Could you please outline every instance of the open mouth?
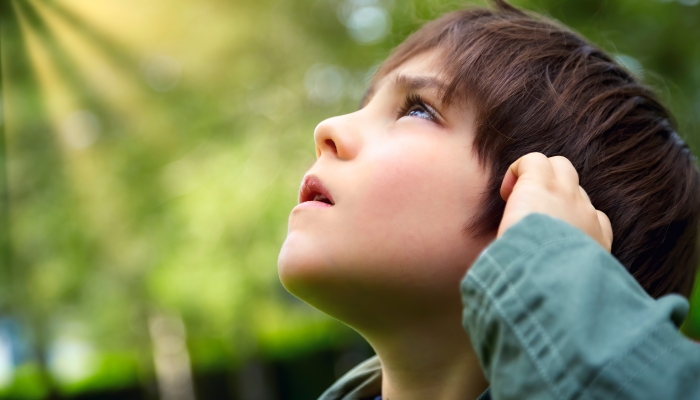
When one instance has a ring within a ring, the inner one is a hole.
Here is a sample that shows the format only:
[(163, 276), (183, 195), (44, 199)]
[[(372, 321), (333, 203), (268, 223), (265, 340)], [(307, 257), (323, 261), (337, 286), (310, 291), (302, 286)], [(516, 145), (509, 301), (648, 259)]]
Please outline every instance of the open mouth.
[(315, 193), (313, 199), (310, 201), (316, 201), (325, 203), (330, 205), (334, 205), (333, 204), (327, 197), (322, 194), (318, 193)]
[(333, 199), (328, 190), (316, 176), (308, 175), (303, 180), (299, 195), (299, 203), (312, 202), (317, 202), (324, 203), (330, 206), (335, 205)]

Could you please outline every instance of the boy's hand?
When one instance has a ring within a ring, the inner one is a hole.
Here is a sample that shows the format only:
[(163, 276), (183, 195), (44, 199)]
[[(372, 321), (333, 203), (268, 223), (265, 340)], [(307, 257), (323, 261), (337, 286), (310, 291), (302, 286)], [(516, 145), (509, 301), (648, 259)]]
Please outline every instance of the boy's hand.
[(595, 209), (585, 191), (580, 186), (577, 172), (568, 159), (558, 156), (548, 158), (540, 153), (530, 153), (516, 160), (509, 168), (504, 178), (500, 191), (502, 197), (506, 202), (505, 212), (499, 227), (497, 237), (499, 237), (509, 228), (531, 213), (541, 213), (563, 220), (585, 232), (607, 250), (611, 249), (613, 235), (609, 218), (602, 212)]

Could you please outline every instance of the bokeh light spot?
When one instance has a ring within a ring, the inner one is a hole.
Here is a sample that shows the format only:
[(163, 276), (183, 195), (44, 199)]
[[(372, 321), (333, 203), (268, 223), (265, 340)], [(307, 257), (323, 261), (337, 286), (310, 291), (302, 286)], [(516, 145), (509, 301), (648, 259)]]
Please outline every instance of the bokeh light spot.
[(162, 93), (170, 91), (174, 89), (180, 81), (182, 73), (182, 67), (179, 61), (170, 56), (161, 54), (150, 57), (143, 62), (141, 68), (148, 84), (154, 91)]
[(386, 37), (390, 30), (391, 26), (391, 18), (387, 10), (387, 6), (393, 6), (393, 1), (386, 5), (386, 6), (377, 0), (347, 0), (341, 4), (338, 10), (338, 16), (342, 23), (347, 27), (349, 35), (358, 42), (364, 44), (370, 44), (379, 42)]
[(99, 118), (92, 112), (85, 110), (79, 110), (68, 115), (61, 124), (60, 128), (60, 132), (64, 140), (69, 147), (80, 150), (89, 147), (97, 141), (101, 133), (101, 124)]
[(11, 343), (8, 337), (0, 332), (0, 388), (5, 387), (12, 383), (14, 377), (13, 370), (13, 364)]
[(57, 380), (67, 383), (76, 382), (86, 378), (95, 370), (96, 358), (95, 351), (91, 345), (83, 340), (73, 337), (60, 337), (53, 342), (49, 350), (49, 368), (52, 374)]
[(326, 105), (335, 103), (341, 99), (344, 93), (345, 85), (345, 77), (348, 73), (343, 69), (334, 65), (322, 64), (315, 64), (305, 73), (304, 84), (309, 100), (316, 104), (322, 105)]

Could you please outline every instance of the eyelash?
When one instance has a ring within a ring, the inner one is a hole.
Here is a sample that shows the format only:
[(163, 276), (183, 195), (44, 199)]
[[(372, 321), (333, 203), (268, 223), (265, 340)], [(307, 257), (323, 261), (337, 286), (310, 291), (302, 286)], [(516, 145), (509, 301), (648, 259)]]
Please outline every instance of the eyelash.
[(415, 93), (409, 93), (404, 99), (403, 104), (399, 110), (397, 117), (398, 118), (405, 116), (410, 112), (413, 111), (416, 106), (420, 106), (430, 117), (430, 121), (437, 122), (438, 120), (437, 113), (431, 106), (427, 104), (419, 94)]

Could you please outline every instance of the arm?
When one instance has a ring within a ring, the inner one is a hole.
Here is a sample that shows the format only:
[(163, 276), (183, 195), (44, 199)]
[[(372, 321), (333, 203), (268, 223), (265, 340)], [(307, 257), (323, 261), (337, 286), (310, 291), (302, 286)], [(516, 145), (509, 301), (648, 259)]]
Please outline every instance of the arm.
[(482, 253), (462, 282), (464, 309), (463, 322), (478, 354), (495, 399), (700, 399), (700, 346), (683, 337), (678, 330), (689, 307), (683, 297), (672, 295), (654, 301), (605, 249), (580, 230), (563, 221), (540, 214), (530, 214), (506, 231)]

